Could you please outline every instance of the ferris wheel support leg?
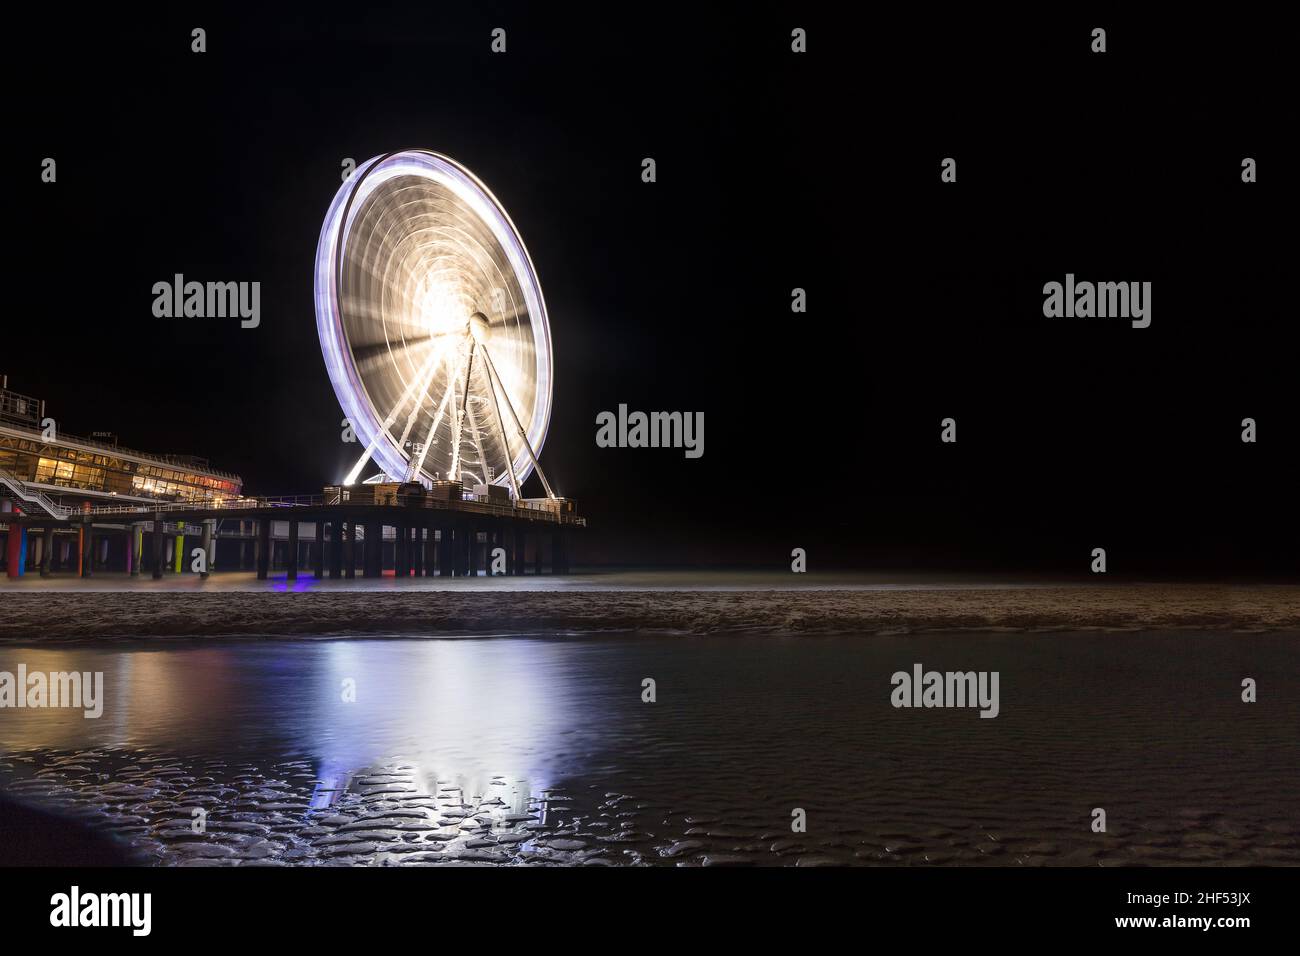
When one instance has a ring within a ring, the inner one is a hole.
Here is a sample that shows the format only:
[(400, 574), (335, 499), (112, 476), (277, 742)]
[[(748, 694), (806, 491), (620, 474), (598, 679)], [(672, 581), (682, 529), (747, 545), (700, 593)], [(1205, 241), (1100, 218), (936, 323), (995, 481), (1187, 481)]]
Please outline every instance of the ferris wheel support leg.
[(474, 440), (475, 448), (479, 457), (479, 461), (482, 466), (483, 470), (482, 480), (484, 484), (489, 484), (489, 477), (487, 473), (487, 464), (486, 457), (482, 443), (481, 433), (477, 423), (476, 417), (471, 406), (466, 405), (465, 411), (470, 423), (471, 431)]
[(494, 383), (493, 369), (489, 365), (487, 378), (493, 401), (493, 405), (505, 448), (507, 468), (514, 497), (516, 501), (521, 497), (519, 485), (513, 463), (513, 458), (506, 435), (507, 435), (505, 424), (502, 416), (496, 387)]
[[(507, 407), (510, 412), (530, 457), (543, 484), (547, 497), (552, 498), (556, 497), (548, 481), (532, 446), (512, 404), (508, 393), (503, 386), (501, 391), (504, 395)], [(491, 376), (496, 375), (498, 381), (500, 381), (489, 351), (484, 345), (483, 352)]]

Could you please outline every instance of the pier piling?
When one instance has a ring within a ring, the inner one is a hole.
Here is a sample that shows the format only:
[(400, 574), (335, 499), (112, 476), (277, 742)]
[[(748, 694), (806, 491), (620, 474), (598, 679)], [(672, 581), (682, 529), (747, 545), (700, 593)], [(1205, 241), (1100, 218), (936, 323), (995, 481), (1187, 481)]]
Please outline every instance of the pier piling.
[(53, 527), (46, 527), (43, 532), (43, 545), (40, 564), (40, 577), (48, 577), (50, 573), (51, 556), (54, 546)]

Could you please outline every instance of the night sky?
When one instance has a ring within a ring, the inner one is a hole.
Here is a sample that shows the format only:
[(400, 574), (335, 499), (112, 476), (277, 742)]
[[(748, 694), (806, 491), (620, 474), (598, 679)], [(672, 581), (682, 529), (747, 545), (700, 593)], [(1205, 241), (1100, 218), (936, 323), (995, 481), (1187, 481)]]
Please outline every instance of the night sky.
[[(70, 21), (44, 7), (20, 14), (9, 39), (26, 64), (11, 90), (11, 145), (3, 162), (19, 202), (1, 366), (15, 390), (45, 398), (65, 431), (111, 430), (131, 447), (198, 454), (242, 475), (250, 494), (312, 493), (342, 476), (356, 449), (339, 441), (341, 414), (321, 360), (312, 301), (313, 259), (323, 215), (340, 183), (341, 164), (407, 146), (438, 150), (466, 164), (500, 199), (526, 241), (545, 289), (557, 366), (554, 413), (541, 461), (559, 492), (577, 499), (593, 528), (577, 546), (578, 563), (788, 565), (791, 547), (806, 547), (811, 567), (1086, 573), (1091, 548), (1107, 547), (1111, 575), (1293, 576), (1297, 570), (1295, 304), (1285, 290), (1295, 264), (1281, 186), (1290, 173), (1279, 139), (1296, 121), (1271, 50), (1230, 22), (1137, 24), (1094, 10), (1067, 17), (917, 13), (912, 21), (798, 4), (727, 8), (639, 6), (626, 16), (430, 3), (338, 13), (321, 4), (299, 14), (133, 13)], [(1152, 325), (1043, 318), (1042, 285), (1070, 273), (1093, 281), (1152, 281)], [(261, 281), (261, 328), (243, 331), (233, 319), (154, 319), (151, 286), (178, 273), (200, 281)], [(596, 448), (595, 416), (618, 407), (705, 412), (705, 454)], [(1089, 53), (1091, 27), (1108, 28), (1108, 53)], [(789, 52), (793, 26), (808, 29), (809, 53)], [(958, 159), (958, 183), (940, 183), (940, 159)], [(956, 417), (958, 444), (941, 444), (939, 421)], [(807, 289), (808, 314), (790, 313), (791, 288)], [(1241, 418), (1258, 420), (1259, 443), (1240, 442)], [(1242, 157), (1258, 160), (1259, 183), (1241, 183)], [(206, 28), (208, 53), (190, 53), (192, 27)], [(489, 52), (494, 26), (507, 29), (508, 53)], [(57, 159), (58, 182), (39, 182), (43, 157)], [(641, 159), (656, 158), (658, 182), (641, 182)]]

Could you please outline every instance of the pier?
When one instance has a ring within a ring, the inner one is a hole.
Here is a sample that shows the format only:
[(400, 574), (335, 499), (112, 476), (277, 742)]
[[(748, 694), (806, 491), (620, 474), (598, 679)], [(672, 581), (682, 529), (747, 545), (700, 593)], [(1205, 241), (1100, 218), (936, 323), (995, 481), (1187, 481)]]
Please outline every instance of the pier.
[(216, 568), (254, 570), (260, 580), (281, 569), (291, 581), (303, 574), (330, 579), (381, 576), (390, 572), (396, 577), (555, 574), (569, 573), (571, 536), (587, 526), (565, 498), (499, 502), (423, 494), (355, 495), (351, 487), (332, 487), (320, 495), (285, 497), (243, 497), (227, 500), (43, 508), (46, 513), (25, 513), (17, 509), (0, 515), (8, 533), (5, 551), (7, 575), (71, 573), (85, 577), (100, 571), (126, 572), (132, 576), (193, 573), (205, 578)]

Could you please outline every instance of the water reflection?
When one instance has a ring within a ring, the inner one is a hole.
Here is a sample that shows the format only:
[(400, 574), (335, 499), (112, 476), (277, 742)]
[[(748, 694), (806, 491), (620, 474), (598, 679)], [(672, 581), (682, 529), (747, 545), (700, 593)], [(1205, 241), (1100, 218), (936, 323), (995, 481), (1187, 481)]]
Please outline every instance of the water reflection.
[[(498, 859), (483, 847), (526, 842), (513, 836), (514, 823), (545, 824), (559, 776), (577, 771), (569, 756), (591, 746), (604, 720), (598, 695), (578, 711), (569, 685), (571, 649), (562, 642), (524, 639), (300, 642), (161, 650), (9, 650), (0, 659), (0, 669), (103, 671), (106, 699), (102, 718), (87, 721), (80, 710), (18, 709), (0, 713), (0, 747), (13, 789), (80, 809), (79, 791), (108, 798), (95, 808), (120, 823), (114, 798), (132, 800), (128, 817), (154, 820), (140, 842), (148, 849), (174, 850), (166, 841), (187, 837), (185, 809), (202, 806), (219, 829), (225, 816), (257, 830), (255, 844), (263, 843), (280, 820), (309, 831), (321, 829), (313, 815), (377, 820), (378, 844), (405, 851), (409, 833), (440, 839), (416, 845), (421, 852), (459, 846), (457, 857)], [(377, 846), (371, 838), (326, 845), (327, 856), (342, 856), (340, 851)], [(217, 863), (227, 857), (219, 843), (216, 855), (197, 858)], [(176, 807), (158, 826), (157, 813)], [(294, 849), (290, 839), (273, 849)]]
[(15, 672), (20, 661), (31, 671), (104, 671), (105, 699), (103, 718), (89, 721), (76, 709), (14, 709), (0, 713), (1, 750), (123, 748), (190, 753), (273, 752), (289, 758), (309, 758), (324, 778), (337, 778), (349, 770), (393, 758), (417, 762), (424, 776), (450, 775), (468, 789), (486, 787), (495, 775), (550, 785), (559, 769), (554, 761), (600, 724), (599, 698), (587, 701), (580, 719), (575, 711), (564, 642), (525, 639), (296, 642), (162, 650), (102, 651), (93, 649), (7, 650), (0, 657), (0, 669)]

